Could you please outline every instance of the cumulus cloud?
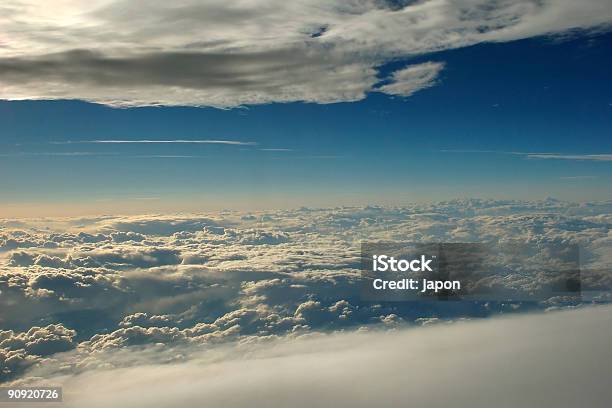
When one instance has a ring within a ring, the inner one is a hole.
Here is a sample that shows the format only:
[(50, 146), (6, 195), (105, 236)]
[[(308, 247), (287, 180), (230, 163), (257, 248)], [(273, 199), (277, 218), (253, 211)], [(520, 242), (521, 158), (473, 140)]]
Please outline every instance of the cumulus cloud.
[(0, 381), (10, 377), (16, 372), (20, 372), (44, 361), (43, 357), (72, 349), (76, 345), (73, 340), (76, 334), (74, 330), (68, 329), (61, 325), (52, 324), (45, 327), (32, 327), (27, 332), (17, 333), (11, 330), (5, 331), (0, 329)]
[[(566, 307), (610, 300), (612, 254), (612, 202), (572, 204), (551, 199), (542, 201), (464, 200), (391, 208), (379, 207), (352, 207), (245, 212), (230, 211), (204, 214), (158, 215), (30, 220), (0, 220), (0, 327), (13, 338), (28, 338), (30, 331), (55, 325), (69, 332), (60, 343), (75, 349), (74, 363), (85, 364), (97, 352), (155, 345), (161, 351), (180, 346), (193, 347), (227, 342), (262, 341), (267, 338), (303, 335), (307, 333), (349, 330), (377, 324), (392, 328), (406, 324), (425, 325), (451, 319)], [(543, 269), (557, 265), (558, 254), (549, 248), (579, 245), (583, 298), (554, 295), (540, 296), (537, 301), (522, 301), (391, 303), (364, 302), (361, 296), (360, 245), (363, 240), (417, 242), (481, 242), (499, 246), (513, 246), (504, 269), (477, 282), (481, 287), (506, 290), (516, 299), (532, 296), (550, 280)], [(4, 359), (3, 380), (23, 378), (28, 368), (64, 349), (48, 347), (50, 356), (20, 340), (20, 347), (4, 344), (0, 349)]]
[(0, 331), (0, 337), (2, 340), (0, 347), (9, 350), (18, 350), (22, 349), (31, 354), (44, 356), (68, 350), (74, 347), (73, 338), (77, 332), (67, 329), (61, 325), (49, 325), (45, 327), (32, 327), (27, 332), (15, 334), (13, 331)]
[(244, 343), (240, 345), (192, 355), (188, 362), (166, 363), (155, 349), (132, 353), (137, 366), (125, 368), (112, 367), (114, 361), (125, 358), (127, 354), (106, 354), (109, 365), (88, 370), (78, 376), (48, 368), (34, 373), (64, 386), (65, 405), (69, 407), (102, 407), (113, 406), (154, 408), (175, 405), (189, 408), (203, 405), (234, 407), (253, 406), (289, 406), (300, 407), (323, 406), (348, 407), (394, 406), (400, 401), (416, 406), (490, 407), (493, 400), (498, 407), (531, 406), (573, 407), (578, 406), (605, 407), (612, 396), (609, 385), (609, 339), (612, 334), (611, 307), (598, 307), (581, 310), (472, 322), (465, 322), (389, 332), (349, 333), (293, 339), (285, 338), (263, 343)]
[(183, 105), (229, 107), (244, 104), (301, 101), (323, 103), (361, 100), (370, 92), (379, 90), (405, 96), (432, 84), (437, 71), (419, 65), (401, 70), (394, 75), (397, 86), (379, 88), (378, 68), (388, 61), (486, 42), (502, 42), (542, 35), (562, 35), (573, 30), (606, 30), (612, 21), (612, 12), (606, 0), (573, 1), (569, 0), (549, 1), (520, 0), (496, 2), (493, 8), (486, 0), (451, 0), (405, 1), (368, 0), (347, 2), (326, 0), (295, 2), (271, 0), (265, 2), (243, 1), (233, 4), (217, 0), (204, 2), (189, 0), (171, 5), (158, 1), (141, 2), (137, 7), (125, 0), (80, 2), (71, 0), (58, 2), (43, 9), (30, 0), (12, 0), (2, 6), (0, 29), (8, 34), (0, 44), (0, 97), (6, 99), (42, 99), (75, 98), (118, 106), (149, 105)]

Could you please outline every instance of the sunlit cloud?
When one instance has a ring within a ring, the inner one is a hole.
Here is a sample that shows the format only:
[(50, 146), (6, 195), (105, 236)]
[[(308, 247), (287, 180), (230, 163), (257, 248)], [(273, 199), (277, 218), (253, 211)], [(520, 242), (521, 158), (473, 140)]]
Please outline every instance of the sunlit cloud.
[[(208, 347), (209, 353), (198, 352), (199, 346), (195, 345), (167, 352), (159, 347), (112, 352), (102, 350), (94, 356), (101, 361), (98, 369), (93, 359), (88, 362), (90, 369), (80, 373), (69, 362), (70, 354), (33, 372), (71, 392), (64, 400), (67, 407), (97, 407), (120, 406), (128, 408), (158, 408), (176, 405), (187, 408), (206, 406), (245, 407), (291, 406), (296, 407), (326, 406), (347, 407), (395, 406), (400, 400), (413, 406), (491, 407), (491, 401), (510, 402), (511, 406), (550, 406), (566, 408), (575, 407), (578, 400), (582, 406), (605, 407), (612, 396), (609, 385), (609, 367), (601, 362), (609, 352), (609, 339), (612, 334), (611, 307), (600, 306), (578, 310), (448, 324), (437, 324), (430, 327), (386, 332), (374, 330), (302, 337), (291, 335), (262, 342), (251, 339), (240, 346)], [(119, 360), (130, 361), (132, 367), (113, 367)], [(159, 331), (160, 339), (173, 334)], [(466, 376), (466, 367), (470, 367), (471, 374)], [(445, 384), (444, 392), (440, 392), (440, 384)]]
[[(200, 214), (158, 214), (73, 217), (34, 219), (0, 219), (0, 327), (0, 364), (4, 364), (0, 381), (22, 378), (35, 365), (53, 366), (49, 358), (62, 351), (75, 350), (72, 368), (97, 357), (100, 352), (125, 350), (129, 346), (155, 346), (160, 353), (172, 354), (172, 347), (194, 347), (237, 341), (248, 342), (322, 331), (355, 330), (365, 324), (396, 328), (405, 325), (427, 325), (444, 316), (456, 318), (467, 314), (466, 309), (438, 309), (432, 305), (362, 303), (359, 293), (361, 259), (358, 246), (362, 239), (385, 241), (401, 239), (410, 242), (562, 242), (572, 239), (580, 245), (583, 300), (607, 301), (611, 287), (612, 243), (608, 237), (611, 202), (568, 203), (555, 200), (531, 201), (480, 200), (474, 199), (396, 207), (348, 207), (284, 210), (219, 211)], [(563, 308), (577, 303), (555, 295), (536, 304), (472, 304), (469, 310), (479, 316), (536, 309)], [(504, 269), (502, 275), (487, 277), (486, 284), (493, 288), (513, 284), (514, 293), (530, 293), (547, 278), (537, 275), (525, 280), (526, 268)], [(161, 203), (168, 198), (152, 190), (113, 197), (102, 193), (98, 195), (98, 205), (121, 198), (123, 210), (129, 203), (143, 205)], [(545, 260), (555, 255), (541, 253)]]

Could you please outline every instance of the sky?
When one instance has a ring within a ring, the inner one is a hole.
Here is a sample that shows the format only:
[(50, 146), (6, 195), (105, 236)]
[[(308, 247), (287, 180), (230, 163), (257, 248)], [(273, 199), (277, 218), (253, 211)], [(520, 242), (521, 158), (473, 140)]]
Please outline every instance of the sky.
[(204, 5), (188, 0), (173, 7), (152, 0), (136, 8), (126, 2), (114, 0), (83, 2), (58, 1), (53, 15), (24, 1), (8, 1), (0, 15), (0, 94), (0, 216), (64, 215), (158, 211), (193, 211), (227, 208), (245, 209), (376, 204), (393, 205), (468, 197), (586, 201), (612, 200), (612, 58), (610, 54), (612, 7), (604, 1), (558, 2), (506, 1), (494, 8), (481, 1), (379, 1), (241, 2), (231, 7), (215, 0)]
[[(180, 394), (182, 407), (229, 400), (238, 405), (264, 396), (273, 402), (314, 394), (322, 406), (372, 406), (372, 396), (387, 406), (400, 399), (430, 401), (441, 372), (458, 379), (468, 363), (485, 376), (472, 376), (433, 396), (441, 405), (488, 406), (492, 393), (506, 406), (596, 405), (610, 400), (605, 361), (611, 325), (600, 324), (611, 308), (586, 306), (610, 302), (612, 251), (612, 52), (612, 6), (609, 0), (146, 0), (46, 0), (3, 0), (0, 4), (0, 382), (40, 386), (39, 381), (65, 386), (67, 406), (108, 406), (120, 398), (130, 407), (167, 405), (164, 398)], [(505, 296), (506, 302), (365, 302), (362, 294), (360, 245), (364, 242), (468, 242), (509, 249), (472, 289)], [(579, 248), (580, 294), (549, 293), (559, 283), (559, 247), (570, 243), (572, 262)], [(379, 384), (380, 395), (328, 392), (363, 388), (386, 373), (392, 381)], [(413, 389), (406, 385), (405, 364), (415, 367)], [(95, 384), (109, 384), (97, 394), (79, 395)], [(532, 316), (501, 319), (501, 315), (533, 312)], [(371, 367), (364, 376), (350, 364)], [(184, 378), (201, 382), (185, 388)], [(159, 383), (171, 392), (158, 396)], [(490, 322), (453, 322), (465, 318)]]

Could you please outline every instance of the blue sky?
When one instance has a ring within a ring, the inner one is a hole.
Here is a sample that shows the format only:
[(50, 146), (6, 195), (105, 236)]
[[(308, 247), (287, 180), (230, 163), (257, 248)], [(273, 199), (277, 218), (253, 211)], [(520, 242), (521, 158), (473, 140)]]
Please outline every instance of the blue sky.
[[(541, 37), (498, 43), (487, 43), (385, 61), (377, 70), (380, 80), (405, 67), (428, 62), (445, 64), (435, 80), (407, 97), (370, 91), (364, 99), (338, 103), (272, 102), (219, 109), (211, 107), (142, 107), (120, 108), (74, 100), (0, 101), (0, 192), (0, 204), (7, 214), (20, 213), (19, 208), (31, 208), (32, 213), (61, 213), (60, 208), (74, 207), (76, 212), (179, 210), (368, 204), (396, 204), (466, 197), (540, 199), (548, 196), (576, 201), (612, 199), (612, 59), (610, 52), (612, 33), (580, 33), (564, 38)], [(243, 144), (188, 143), (195, 140), (239, 142)], [(95, 143), (91, 141), (145, 141), (149, 143)], [(180, 140), (188, 142), (151, 143)]]

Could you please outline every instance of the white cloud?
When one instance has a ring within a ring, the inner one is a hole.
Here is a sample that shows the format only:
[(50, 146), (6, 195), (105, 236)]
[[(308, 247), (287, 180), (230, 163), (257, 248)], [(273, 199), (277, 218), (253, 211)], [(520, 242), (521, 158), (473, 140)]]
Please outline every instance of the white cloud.
[(560, 179), (567, 180), (572, 180), (576, 181), (583, 180), (595, 179), (599, 177), (595, 176), (582, 175), (580, 176), (566, 176), (560, 177)]
[[(461, 200), (394, 208), (370, 207), (260, 211), (246, 213), (231, 211), (203, 214), (16, 220), (0, 220), (0, 326), (17, 334), (54, 323), (74, 332), (73, 344), (79, 351), (72, 362), (78, 367), (101, 349), (122, 349), (127, 346), (159, 343), (160, 350), (180, 345), (243, 341), (317, 331), (346, 330), (366, 325), (428, 324), (436, 318), (493, 314), (580, 304), (575, 300), (550, 297), (537, 304), (473, 304), (466, 308), (455, 305), (383, 304), (365, 303), (360, 300), (360, 242), (364, 240), (428, 242), (483, 242), (497, 244), (520, 242), (545, 255), (540, 249), (550, 244), (577, 243), (580, 247), (583, 290), (594, 292), (583, 300), (606, 300), (612, 285), (612, 236), (610, 232), (612, 202), (571, 204), (551, 199), (543, 201)], [(481, 281), (481, 285), (511, 289), (517, 294), (532, 292), (547, 281), (538, 274), (525, 278), (529, 270), (518, 256), (500, 276)], [(26, 349), (0, 346), (0, 354), (16, 364), (6, 365), (2, 379), (23, 377), (25, 369), (41, 360)], [(551, 264), (550, 254), (537, 263)]]
[(526, 155), (528, 158), (537, 159), (575, 160), (578, 161), (612, 161), (612, 154), (550, 154), (546, 153), (542, 154), (538, 153), (530, 153)]
[(512, 155), (530, 159), (568, 160), (581, 161), (612, 161), (612, 154), (567, 154), (547, 152), (526, 152), (506, 151), (484, 150), (465, 150), (446, 149), (438, 151), (443, 153), (470, 154), (493, 154)]
[(391, 95), (408, 96), (412, 95), (416, 91), (430, 87), (434, 85), (439, 73), (443, 68), (445, 64), (439, 63), (428, 62), (423, 64), (413, 65), (408, 67), (394, 72), (391, 76), (391, 82), (377, 89), (381, 92), (386, 93)]
[[(323, 406), (346, 407), (395, 406), (400, 402), (420, 407), (490, 407), (493, 400), (496, 407), (535, 406), (573, 407), (578, 406), (601, 407), (608, 406), (612, 393), (609, 384), (609, 339), (612, 335), (611, 307), (595, 307), (582, 310), (444, 325), (382, 333), (347, 333), (298, 339), (287, 338), (265, 343), (245, 342), (239, 346), (192, 354), (188, 363), (167, 363), (157, 349), (126, 354), (103, 354), (99, 357), (108, 361), (107, 368), (92, 369), (78, 376), (68, 373), (51, 377), (49, 368), (34, 372), (49, 381), (63, 385), (67, 408), (120, 406), (128, 408), (180, 406), (187, 408), (203, 406), (250, 407), (286, 406), (299, 407)], [(132, 368), (112, 368), (113, 362), (126, 357), (138, 363)], [(171, 353), (186, 355), (179, 347)]]
[[(565, 35), (576, 30), (607, 30), (612, 20), (612, 11), (607, 0), (571, 1), (503, 0), (491, 5), (487, 0), (431, 0), (411, 2), (381, 0), (345, 1), (319, 0), (289, 2), (282, 0), (226, 2), (219, 0), (205, 1), (187, 0), (171, 4), (156, 0), (134, 3), (124, 0), (96, 0), (92, 1), (54, 0), (42, 8), (34, 0), (11, 0), (4, 2), (0, 13), (0, 30), (6, 34), (0, 41), (0, 99), (43, 99), (74, 98), (120, 106), (147, 105), (183, 105), (229, 107), (245, 104), (300, 101), (324, 103), (362, 100), (379, 82), (378, 67), (388, 61), (486, 42), (502, 42), (542, 35)], [(403, 70), (397, 74), (409, 88), (389, 88), (401, 94), (417, 92), (419, 84), (430, 86), (434, 77), (423, 80), (422, 72)]]
[(252, 142), (230, 140), (192, 140), (177, 139), (173, 140), (85, 140), (69, 141), (49, 142), (52, 144), (209, 144), (232, 145), (238, 145), (242, 146), (247, 145), (255, 145), (258, 143)]

